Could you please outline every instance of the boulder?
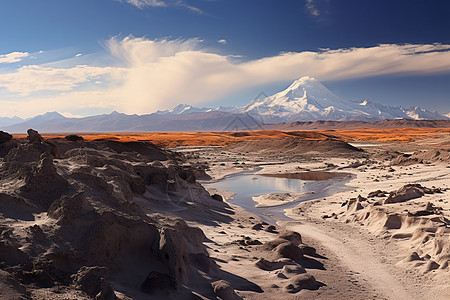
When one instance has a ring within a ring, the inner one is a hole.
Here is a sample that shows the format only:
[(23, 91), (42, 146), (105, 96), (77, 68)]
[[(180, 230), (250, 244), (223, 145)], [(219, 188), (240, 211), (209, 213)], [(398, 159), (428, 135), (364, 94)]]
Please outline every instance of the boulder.
[(413, 199), (422, 197), (425, 193), (424, 192), (422, 186), (421, 186), (417, 184), (408, 184), (396, 191), (391, 193), (388, 198), (384, 201), (384, 204), (398, 203), (407, 201)]
[(234, 290), (230, 283), (224, 280), (217, 280), (219, 281), (212, 282), (211, 285), (214, 291), (214, 292), (219, 299), (226, 300), (234, 300), (243, 299), (237, 295)]
[(302, 239), (300, 234), (296, 232), (291, 231), (287, 231), (280, 234), (279, 234), (278, 238), (286, 240), (291, 242), (296, 245), (298, 245), (302, 243)]
[(303, 273), (305, 274), (300, 274), (295, 276), (291, 278), (289, 283), (288, 284), (285, 288), (286, 291), (290, 293), (296, 293), (303, 289), (314, 290), (318, 289), (321, 285), (321, 284), (317, 282), (313, 276), (307, 273)]
[(9, 133), (2, 131), (0, 131), (0, 144), (2, 144), (11, 140), (12, 139), (12, 135), (9, 134)]
[(273, 251), (277, 253), (278, 256), (285, 258), (289, 258), (296, 262), (301, 260), (303, 258), (303, 254), (302, 250), (291, 242), (286, 242), (277, 246)]
[(302, 274), (306, 273), (306, 270), (300, 265), (297, 264), (293, 265), (285, 265), (282, 269), (282, 273), (286, 275), (290, 275), (294, 274), (295, 275)]
[(312, 256), (316, 255), (316, 249), (313, 247), (309, 246), (305, 244), (301, 244), (298, 246), (302, 251), (304, 255), (307, 255)]
[(36, 131), (32, 129), (28, 129), (27, 132), (28, 135), (27, 138), (30, 143), (37, 143), (39, 144), (43, 142), (44, 140), (42, 136)]
[(76, 274), (72, 276), (74, 286), (84, 292), (91, 297), (100, 300), (116, 300), (117, 298), (112, 287), (109, 282), (107, 282), (105, 278), (108, 273), (108, 269), (105, 267), (87, 267), (83, 266)]
[(267, 260), (264, 258), (260, 258), (255, 264), (257, 267), (263, 270), (270, 271), (274, 270), (279, 269), (286, 265), (287, 262), (281, 261), (271, 261)]
[(261, 223), (257, 223), (259, 224), (256, 224), (252, 226), (252, 230), (258, 230), (256, 231), (262, 230), (263, 226)]
[(212, 196), (211, 194), (211, 198), (215, 199), (214, 200), (220, 201), (222, 202), (223, 201), (223, 197), (221, 195), (217, 194), (213, 194)]
[(380, 197), (384, 197), (384, 196), (389, 193), (388, 192), (380, 190), (376, 190), (376, 191), (371, 192), (368, 194), (368, 198)]
[(266, 229), (266, 231), (272, 233), (276, 233), (276, 227), (273, 225), (269, 225)]

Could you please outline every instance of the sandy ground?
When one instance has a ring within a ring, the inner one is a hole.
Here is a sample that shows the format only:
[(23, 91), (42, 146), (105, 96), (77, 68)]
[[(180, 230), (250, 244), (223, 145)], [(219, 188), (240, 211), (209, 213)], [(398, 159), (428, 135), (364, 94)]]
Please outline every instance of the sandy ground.
[[(348, 189), (324, 198), (319, 198), (306, 202), (286, 211), (286, 215), (296, 221), (279, 220), (277, 224), (277, 231), (291, 230), (301, 233), (304, 243), (317, 248), (317, 257), (306, 256), (305, 267), (308, 273), (313, 275), (322, 286), (315, 290), (304, 289), (295, 294), (281, 293), (287, 279), (280, 278), (275, 270), (268, 272), (254, 266), (258, 256), (256, 250), (240, 246), (236, 241), (245, 237), (265, 242), (274, 237), (273, 233), (251, 230), (252, 226), (258, 222), (258, 218), (235, 206), (235, 221), (215, 228), (201, 227), (210, 241), (210, 255), (215, 258), (221, 268), (248, 280), (247, 285), (229, 279), (238, 295), (246, 299), (273, 299), (274, 295), (282, 295), (283, 299), (450, 299), (450, 280), (448, 262), (450, 255), (449, 247), (450, 191), (445, 191), (450, 185), (449, 160), (392, 166), (392, 160), (379, 155), (384, 149), (399, 150), (400, 154), (409, 151), (425, 150), (426, 141), (411, 145), (390, 143), (360, 144), (366, 151), (366, 157), (333, 157), (305, 156), (291, 157), (289, 161), (282, 157), (249, 153), (239, 153), (224, 150), (198, 149), (190, 154), (200, 158), (195, 164), (204, 164), (212, 181), (220, 180), (227, 176), (241, 172), (248, 172), (256, 174), (290, 174), (302, 172), (330, 171), (351, 173), (353, 177), (347, 184)], [(407, 184), (419, 184), (425, 187), (438, 187), (444, 191), (403, 202), (391, 204), (373, 204), (383, 202), (388, 196), (367, 198), (369, 193), (378, 190), (394, 192)], [(261, 196), (255, 199), (262, 207), (278, 206), (285, 201), (293, 201), (302, 195), (271, 194)], [(429, 201), (438, 213), (425, 216), (411, 216), (416, 212), (425, 210)], [(360, 195), (364, 198), (356, 210), (348, 201)], [(248, 282), (260, 287), (264, 293), (252, 289)], [(233, 194), (227, 193), (223, 198), (228, 199)]]
[[(37, 133), (31, 132), (27, 140), (5, 142), (2, 147), (0, 205), (0, 299), (267, 299), (449, 299), (450, 273), (450, 136), (405, 143), (363, 141), (353, 144), (364, 152), (336, 139), (271, 138), (266, 140), (250, 140), (224, 147), (198, 146), (169, 149), (178, 153), (164, 151), (149, 144), (100, 141), (43, 140)], [(234, 193), (216, 188), (204, 189), (199, 183), (215, 183), (240, 174), (257, 174), (275, 180), (283, 178), (307, 180), (314, 191), (270, 194), (255, 196), (257, 208), (247, 210), (234, 204)]]

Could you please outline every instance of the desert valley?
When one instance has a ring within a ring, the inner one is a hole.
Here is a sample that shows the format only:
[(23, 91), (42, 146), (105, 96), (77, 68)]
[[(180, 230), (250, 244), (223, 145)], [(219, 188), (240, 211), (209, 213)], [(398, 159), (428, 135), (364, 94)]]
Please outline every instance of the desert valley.
[(450, 0), (343, 0), (125, 0), (65, 1), (1, 0), (0, 13), (0, 300), (297, 300), (450, 300)]
[(31, 129), (26, 135), (1, 134), (0, 250), (0, 299), (326, 299), (449, 299), (450, 245), (450, 125), (446, 128), (299, 130), (238, 131), (234, 132), (53, 135), (42, 135)]
[[(15, 123), (4, 127), (16, 134), (0, 131), (0, 299), (11, 299), (290, 299), (448, 299), (450, 295), (450, 119), (417, 107), (409, 110), (365, 102), (357, 103), (338, 97), (313, 78), (303, 76), (283, 91), (240, 108), (197, 109), (185, 104), (169, 111), (143, 116), (115, 113), (78, 119), (49, 113), (26, 120), (3, 119)], [(166, 131), (154, 131), (165, 124)]]

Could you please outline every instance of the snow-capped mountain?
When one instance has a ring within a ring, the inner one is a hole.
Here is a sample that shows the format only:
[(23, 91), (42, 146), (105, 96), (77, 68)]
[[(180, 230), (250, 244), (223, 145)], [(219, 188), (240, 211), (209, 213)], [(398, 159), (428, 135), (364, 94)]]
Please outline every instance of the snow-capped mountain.
[[(366, 100), (359, 102), (354, 102), (335, 95), (316, 79), (309, 77), (302, 77), (294, 82), (285, 90), (269, 97), (259, 97), (243, 107), (235, 107), (199, 108), (185, 104), (179, 105), (173, 109), (146, 115), (129, 115), (117, 112), (82, 118), (68, 118), (56, 112), (49, 112), (24, 121), (18, 118), (4, 120), (4, 125), (0, 117), (0, 130), (16, 133), (23, 133), (29, 128), (33, 128), (42, 132), (134, 132), (161, 131), (210, 131), (233, 130), (237, 128), (241, 130), (261, 129), (261, 124), (290, 123), (324, 121), (379, 121), (388, 119), (429, 120), (450, 120), (450, 114), (446, 116), (418, 107), (405, 108), (386, 106)], [(391, 124), (388, 126), (412, 126), (401, 124)], [(424, 125), (429, 126), (441, 126), (434, 124)]]
[(429, 111), (420, 107), (412, 107), (408, 109), (401, 107), (394, 107), (382, 105), (369, 100), (365, 100), (361, 102), (355, 102), (337, 96), (317, 80), (308, 76), (305, 76), (295, 81), (286, 89), (274, 95), (260, 99), (254, 100), (244, 107), (221, 107), (213, 109), (203, 108), (197, 108), (187, 105), (180, 105), (171, 111), (166, 111), (163, 113), (178, 114), (217, 111), (239, 114), (249, 114), (264, 120), (265, 123), (324, 120), (341, 121), (359, 120), (362, 121), (377, 121), (387, 119), (397, 119), (401, 118), (421, 120), (424, 119), (447, 119), (447, 117), (435, 112)]
[(427, 110), (420, 107), (412, 107), (410, 108), (405, 110), (406, 113), (410, 118), (418, 120), (435, 119), (442, 119), (442, 117), (447, 117), (449, 116), (442, 115), (437, 112), (432, 112)]
[(408, 118), (413, 119), (445, 119), (446, 117), (441, 115), (436, 112), (431, 112), (419, 107), (407, 109), (400, 107), (396, 107), (386, 106), (366, 100), (360, 103), (351, 101), (340, 97), (333, 93), (317, 80), (310, 77), (306, 76), (297, 80), (285, 90), (267, 98), (251, 102), (251, 103), (242, 109), (245, 112), (262, 115), (266, 119), (281, 118), (284, 122), (299, 121), (330, 120), (339, 121), (359, 120), (364, 121), (374, 121), (386, 119)]
[(217, 111), (229, 113), (240, 113), (242, 112), (242, 108), (234, 106), (227, 107), (221, 106), (220, 106), (216, 108), (199, 108), (186, 104), (180, 104), (173, 109), (171, 110), (158, 111), (155, 113), (161, 115), (172, 114), (190, 114), (195, 113), (210, 112)]
[(161, 111), (159, 110), (155, 113), (158, 114), (162, 115), (171, 114), (186, 114), (202, 112), (210, 111), (213, 109), (207, 108), (200, 108), (194, 107), (190, 105), (186, 104), (180, 104), (171, 110), (167, 110)]

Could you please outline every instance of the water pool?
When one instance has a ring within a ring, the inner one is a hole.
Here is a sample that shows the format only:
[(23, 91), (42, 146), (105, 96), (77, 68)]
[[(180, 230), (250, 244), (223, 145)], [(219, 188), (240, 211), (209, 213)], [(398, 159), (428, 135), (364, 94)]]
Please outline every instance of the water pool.
[[(203, 183), (204, 188), (214, 188), (229, 191), (235, 194), (228, 202), (239, 206), (252, 213), (257, 215), (266, 222), (274, 224), (278, 220), (290, 220), (285, 214), (283, 210), (295, 207), (300, 202), (316, 199), (328, 196), (337, 192), (349, 189), (345, 184), (352, 178), (348, 176), (318, 181), (313, 181), (287, 178), (273, 177), (251, 174), (237, 174), (228, 176), (221, 180), (213, 183)], [(315, 192), (303, 195), (298, 200), (277, 206), (269, 207), (255, 207), (257, 203), (251, 198), (262, 195), (276, 193), (304, 193), (306, 192)]]

